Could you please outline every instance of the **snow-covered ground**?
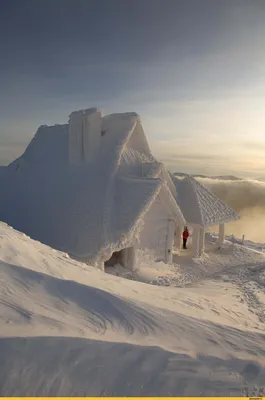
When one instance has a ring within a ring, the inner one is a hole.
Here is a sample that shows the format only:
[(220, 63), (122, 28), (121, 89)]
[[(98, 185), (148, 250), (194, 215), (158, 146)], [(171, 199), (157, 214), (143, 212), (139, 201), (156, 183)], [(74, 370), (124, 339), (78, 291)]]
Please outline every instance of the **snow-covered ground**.
[(174, 265), (168, 267), (161, 263), (155, 263), (145, 255), (139, 256), (137, 271), (126, 279), (99, 271), (94, 268), (70, 259), (67, 255), (35, 241), (0, 222), (0, 272), (1, 276), (0, 303), (0, 351), (1, 357), (0, 396), (113, 396), (182, 396), (257, 395), (263, 393), (265, 380), (265, 259), (262, 251), (255, 250), (255, 243), (249, 243), (245, 246), (227, 241), (221, 249), (216, 248), (213, 236), (209, 236), (205, 255), (197, 262), (189, 257), (189, 251), (174, 255)]

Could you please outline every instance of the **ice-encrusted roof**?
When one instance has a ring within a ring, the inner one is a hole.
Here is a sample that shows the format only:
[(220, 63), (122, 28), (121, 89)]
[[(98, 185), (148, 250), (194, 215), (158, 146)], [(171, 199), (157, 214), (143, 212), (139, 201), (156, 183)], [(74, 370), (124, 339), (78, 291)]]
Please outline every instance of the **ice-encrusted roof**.
[(68, 134), (69, 124), (58, 125), (49, 126), (43, 125), (39, 127), (35, 135), (22, 155), (11, 163), (8, 167), (17, 171), (29, 171), (33, 169), (42, 169), (47, 171), (49, 169), (65, 168), (68, 163)]
[(187, 223), (195, 224), (206, 227), (239, 219), (239, 216), (229, 207), (225, 204), (215, 195), (193, 178), (189, 176), (183, 179), (172, 178), (176, 187), (177, 197), (177, 201), (182, 211)]
[(134, 113), (108, 115), (102, 118), (102, 133), (97, 157), (91, 163), (76, 165), (69, 164), (68, 154), (69, 138), (69, 125), (43, 126), (39, 128), (34, 138), (22, 156), (7, 167), (0, 177), (2, 189), (0, 199), (0, 219), (31, 237), (58, 249), (65, 251), (77, 258), (91, 261), (96, 260), (99, 255), (109, 250), (115, 251), (133, 243), (141, 226), (142, 218), (160, 192), (164, 190), (173, 217), (184, 223), (184, 218), (162, 173), (163, 165), (155, 160), (151, 153), (142, 128), (139, 116)]

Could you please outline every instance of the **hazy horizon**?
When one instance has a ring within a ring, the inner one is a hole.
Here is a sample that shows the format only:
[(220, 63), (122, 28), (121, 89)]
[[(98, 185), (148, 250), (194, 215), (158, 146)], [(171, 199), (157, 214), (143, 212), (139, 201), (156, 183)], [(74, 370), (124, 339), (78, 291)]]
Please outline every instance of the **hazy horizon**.
[(209, 175), (233, 175), (250, 178), (265, 178), (265, 111), (265, 2), (261, 0), (184, 0), (104, 0), (23, 0), (3, 0), (0, 6), (0, 46), (2, 58), (0, 69), (0, 165), (6, 165), (22, 153), (40, 125), (47, 124), (66, 123), (70, 111), (96, 106), (103, 109), (107, 113), (129, 111), (135, 111), (140, 114), (148, 140), (155, 156), (166, 164), (170, 171)]

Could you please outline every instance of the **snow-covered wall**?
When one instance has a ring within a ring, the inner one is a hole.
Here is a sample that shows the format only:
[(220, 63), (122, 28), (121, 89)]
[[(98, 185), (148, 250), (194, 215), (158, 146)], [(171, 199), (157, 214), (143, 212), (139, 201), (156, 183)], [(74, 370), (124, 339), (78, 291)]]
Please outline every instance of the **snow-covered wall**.
[(166, 207), (163, 201), (163, 192), (161, 191), (146, 214), (144, 218), (144, 227), (140, 234), (139, 239), (139, 244), (138, 246), (141, 250), (146, 248), (153, 251), (154, 254), (157, 259), (165, 261), (166, 251), (166, 242), (168, 226), (168, 220), (170, 217), (170, 213)]

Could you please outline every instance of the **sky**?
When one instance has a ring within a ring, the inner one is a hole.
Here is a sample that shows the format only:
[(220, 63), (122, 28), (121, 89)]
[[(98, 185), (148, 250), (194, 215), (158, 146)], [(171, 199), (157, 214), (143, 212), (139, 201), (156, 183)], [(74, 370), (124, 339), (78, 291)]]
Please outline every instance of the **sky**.
[(100, 107), (105, 113), (131, 111), (139, 113), (154, 155), (166, 164), (171, 171), (215, 175), (232, 174), (243, 177), (265, 177), (265, 0), (22, 0), (0, 0), (0, 165), (6, 165), (22, 153), (41, 124), (66, 123), (71, 111), (91, 107)]

